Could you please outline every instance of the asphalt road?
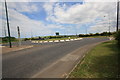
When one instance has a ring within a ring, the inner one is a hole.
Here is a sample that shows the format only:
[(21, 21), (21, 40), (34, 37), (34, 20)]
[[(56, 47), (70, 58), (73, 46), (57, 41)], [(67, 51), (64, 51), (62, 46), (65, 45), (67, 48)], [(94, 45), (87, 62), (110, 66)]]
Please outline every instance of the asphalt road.
[(46, 46), (43, 45), (44, 47), (39, 46), (28, 49), (26, 49), (18, 51), (10, 52), (2, 55), (2, 74), (3, 78), (29, 78), (34, 75), (38, 73), (43, 69), (50, 65), (57, 60), (73, 51), (85, 45), (88, 45), (102, 41), (110, 40), (107, 38), (84, 38), (84, 39), (76, 41), (65, 42), (61, 43), (53, 44), (46, 44)]

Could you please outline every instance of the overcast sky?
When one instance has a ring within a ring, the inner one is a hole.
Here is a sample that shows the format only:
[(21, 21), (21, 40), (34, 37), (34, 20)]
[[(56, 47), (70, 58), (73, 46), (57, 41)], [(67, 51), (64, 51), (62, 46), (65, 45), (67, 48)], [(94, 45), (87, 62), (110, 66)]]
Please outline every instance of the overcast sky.
[[(29, 1), (23, 2), (8, 2), (8, 8), (10, 28), (11, 32), (11, 36), (13, 36), (17, 37), (17, 26), (19, 26), (21, 31), (21, 37), (41, 36), (54, 35), (55, 35), (55, 32), (59, 32), (61, 35), (78, 34), (85, 34), (87, 28), (88, 33), (104, 32), (109, 30), (109, 21), (110, 23), (111, 31), (115, 31), (116, 29), (116, 2), (90, 2), (82, 1), (82, 0), (79, 2), (27, 2)], [(3, 3), (1, 6), (0, 4), (0, 10), (2, 10), (2, 13), (0, 13), (0, 22), (2, 22), (2, 27), (0, 27), (1, 30), (3, 30), (1, 35), (0, 36), (4, 36), (4, 27), (7, 29), (5, 13), (5, 8)]]

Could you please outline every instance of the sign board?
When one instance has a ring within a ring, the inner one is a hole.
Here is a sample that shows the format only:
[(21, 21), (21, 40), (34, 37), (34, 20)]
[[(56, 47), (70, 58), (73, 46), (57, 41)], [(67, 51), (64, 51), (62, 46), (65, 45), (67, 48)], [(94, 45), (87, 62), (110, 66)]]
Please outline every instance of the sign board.
[(59, 32), (54, 33), (57, 35), (55, 36), (59, 36)]

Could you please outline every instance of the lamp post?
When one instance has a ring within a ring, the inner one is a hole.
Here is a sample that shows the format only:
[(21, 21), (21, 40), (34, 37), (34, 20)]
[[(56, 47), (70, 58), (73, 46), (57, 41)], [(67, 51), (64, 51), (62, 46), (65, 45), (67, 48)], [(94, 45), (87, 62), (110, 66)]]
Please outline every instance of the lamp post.
[[(108, 14), (108, 20), (109, 20), (108, 25), (109, 29), (108, 27), (109, 34), (109, 38), (110, 36), (110, 16)], [(104, 17), (106, 17), (105, 15)]]
[(85, 32), (87, 36), (87, 31), (88, 33), (87, 28), (87, 24), (85, 24)]
[(120, 30), (119, 29), (118, 27), (119, 25), (119, 0), (117, 2), (117, 20), (116, 31)]
[(8, 36), (9, 44), (10, 48), (12, 48), (11, 39), (10, 33), (9, 22), (8, 16), (7, 5), (6, 0), (5, 1), (5, 6), (6, 14), (7, 24), (8, 32)]
[(77, 29), (75, 25), (75, 32), (77, 38)]
[(109, 18), (109, 38), (110, 36), (110, 15), (108, 16)]

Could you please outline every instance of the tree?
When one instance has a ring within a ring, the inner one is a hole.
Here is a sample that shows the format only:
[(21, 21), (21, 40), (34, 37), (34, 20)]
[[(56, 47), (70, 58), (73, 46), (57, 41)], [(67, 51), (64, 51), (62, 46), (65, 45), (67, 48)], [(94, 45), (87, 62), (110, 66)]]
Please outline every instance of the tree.
[[(8, 37), (3, 37), (2, 40), (2, 42), (8, 42), (9, 37), (7, 36)], [(10, 37), (11, 39), (11, 41), (16, 41), (18, 40), (14, 37)]]

